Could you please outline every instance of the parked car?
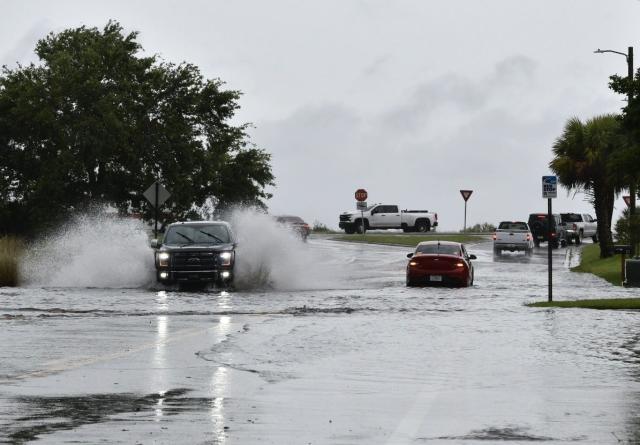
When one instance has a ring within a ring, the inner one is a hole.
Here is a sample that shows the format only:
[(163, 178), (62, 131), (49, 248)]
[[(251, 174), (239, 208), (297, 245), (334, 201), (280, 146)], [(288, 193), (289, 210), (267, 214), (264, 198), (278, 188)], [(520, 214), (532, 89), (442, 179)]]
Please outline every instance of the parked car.
[(339, 228), (344, 229), (347, 234), (352, 234), (356, 232), (363, 233), (367, 230), (374, 229), (401, 229), (406, 232), (428, 232), (438, 225), (438, 217), (436, 213), (425, 210), (400, 210), (397, 205), (374, 204), (362, 211), (356, 210), (357, 211), (343, 212), (339, 217)]
[[(548, 213), (534, 213), (529, 215), (528, 224), (532, 233), (535, 247), (539, 247), (540, 243), (549, 241), (549, 230)], [(567, 238), (566, 229), (563, 225), (559, 214), (552, 214), (550, 225), (551, 231), (551, 241), (552, 248), (557, 248), (561, 246), (566, 246), (567, 242)]]
[(301, 218), (297, 216), (280, 215), (276, 217), (276, 221), (290, 229), (300, 236), (302, 240), (306, 241), (309, 235), (311, 230), (309, 225)]
[(202, 284), (211, 282), (221, 286), (226, 286), (231, 284), (233, 280), (233, 271), (236, 258), (235, 248), (237, 243), (235, 235), (227, 222), (217, 221), (199, 221), (195, 222), (179, 222), (171, 224), (167, 227), (163, 241), (152, 240), (152, 247), (156, 248), (155, 261), (158, 281), (163, 284)]
[(499, 255), (505, 250), (512, 251), (524, 251), (527, 255), (531, 254), (534, 246), (533, 235), (527, 223), (520, 221), (504, 221), (500, 223), (493, 236), (494, 244), (493, 248), (495, 253)]
[(471, 260), (477, 259), (475, 255), (469, 255), (464, 245), (458, 242), (442, 241), (426, 241), (418, 244), (414, 252), (407, 255), (409, 260), (406, 271), (406, 286), (442, 285), (463, 286), (472, 286), (474, 279), (474, 270)]
[(597, 231), (597, 221), (588, 214), (566, 213), (560, 213), (561, 219), (567, 233), (567, 239), (570, 244), (573, 240), (577, 244), (581, 244), (583, 239), (584, 238), (591, 237), (594, 243), (598, 242)]

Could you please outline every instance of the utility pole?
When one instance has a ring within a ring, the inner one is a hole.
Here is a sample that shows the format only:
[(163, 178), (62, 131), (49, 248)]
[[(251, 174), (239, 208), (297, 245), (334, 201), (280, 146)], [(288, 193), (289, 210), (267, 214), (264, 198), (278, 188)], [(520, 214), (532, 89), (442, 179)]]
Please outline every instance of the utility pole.
[[(634, 257), (637, 253), (637, 245), (638, 239), (635, 226), (636, 202), (637, 186), (634, 179), (631, 177), (629, 185), (630, 202), (629, 205), (629, 219), (631, 252), (631, 256)], [(627, 78), (628, 82), (628, 101), (627, 106), (629, 110), (631, 103), (633, 100), (633, 84), (634, 76), (633, 47), (629, 45), (627, 54), (625, 53), (613, 50), (605, 50), (597, 49), (594, 53), (613, 53), (625, 56), (628, 67), (628, 74)]]
[[(636, 196), (637, 192), (635, 180), (632, 178), (629, 186), (630, 202), (629, 218), (630, 224), (631, 257), (633, 258), (637, 253), (636, 245), (638, 241), (636, 232), (637, 228), (635, 223), (636, 203)], [(631, 109), (631, 103), (633, 99), (633, 84), (634, 76), (633, 47), (629, 46), (627, 55), (628, 73), (628, 102), (627, 107), (630, 112)]]

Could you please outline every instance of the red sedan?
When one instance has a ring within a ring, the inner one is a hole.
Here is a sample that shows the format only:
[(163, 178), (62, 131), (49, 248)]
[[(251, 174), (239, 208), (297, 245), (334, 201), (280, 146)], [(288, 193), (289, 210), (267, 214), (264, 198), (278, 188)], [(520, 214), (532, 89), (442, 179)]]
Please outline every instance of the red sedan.
[(474, 270), (471, 260), (476, 259), (476, 255), (469, 255), (464, 245), (460, 243), (447, 241), (426, 241), (418, 244), (414, 253), (407, 254), (409, 260), (406, 273), (406, 286), (448, 285), (468, 287), (472, 285), (474, 280)]

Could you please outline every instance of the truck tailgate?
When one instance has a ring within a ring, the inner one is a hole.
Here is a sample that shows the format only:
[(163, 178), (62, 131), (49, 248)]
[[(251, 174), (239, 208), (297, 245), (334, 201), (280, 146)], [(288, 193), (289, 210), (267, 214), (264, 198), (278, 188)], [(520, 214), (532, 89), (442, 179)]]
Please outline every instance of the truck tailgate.
[(505, 230), (499, 229), (494, 233), (496, 234), (495, 241), (496, 244), (526, 244), (528, 241), (527, 237), (530, 232), (523, 230)]

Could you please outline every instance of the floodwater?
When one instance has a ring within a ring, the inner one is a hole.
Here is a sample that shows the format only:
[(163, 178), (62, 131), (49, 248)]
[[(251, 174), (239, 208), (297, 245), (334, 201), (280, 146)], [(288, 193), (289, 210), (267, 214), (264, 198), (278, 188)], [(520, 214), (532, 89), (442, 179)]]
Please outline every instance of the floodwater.
[[(91, 287), (82, 276), (77, 283), (33, 284), (17, 289), (0, 288), (0, 443), (75, 443), (304, 444), (412, 444), (569, 443), (592, 444), (640, 443), (640, 316), (637, 312), (527, 308), (524, 303), (546, 299), (546, 249), (537, 250), (531, 258), (516, 254), (494, 258), (489, 241), (468, 247), (477, 257), (474, 287), (466, 289), (404, 287), (407, 248), (342, 243), (325, 239), (312, 240), (265, 247), (268, 262), (243, 266), (264, 280), (250, 286), (249, 272), (239, 291), (184, 292), (141, 285), (133, 288), (118, 286), (118, 281)], [(559, 299), (637, 296), (636, 290), (616, 288), (593, 276), (569, 272), (567, 267), (579, 260), (579, 248), (554, 250), (554, 295)], [(246, 257), (262, 253), (245, 250)]]

